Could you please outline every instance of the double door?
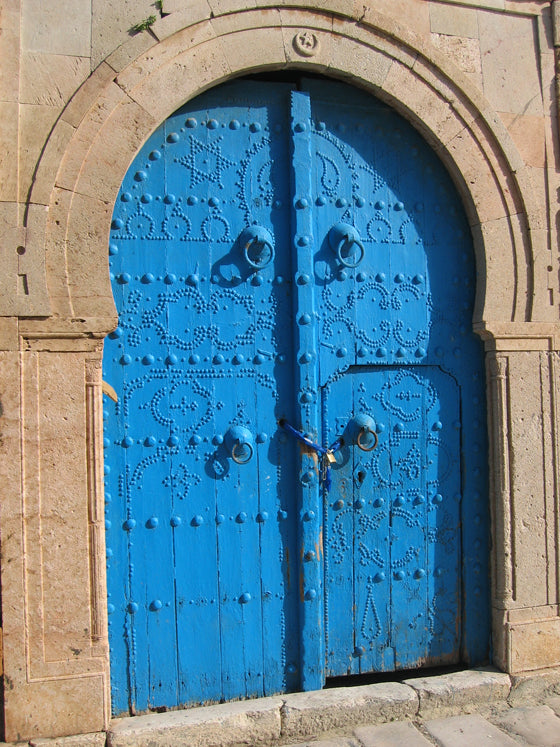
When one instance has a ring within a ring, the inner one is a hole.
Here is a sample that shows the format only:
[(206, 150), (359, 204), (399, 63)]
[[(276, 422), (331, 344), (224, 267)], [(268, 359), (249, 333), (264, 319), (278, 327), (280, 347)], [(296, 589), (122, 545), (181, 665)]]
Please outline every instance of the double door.
[(322, 687), (327, 677), (485, 659), (488, 648), (486, 466), (484, 383), (480, 345), (471, 332), (475, 268), (468, 228), (450, 178), (416, 132), (385, 105), (345, 85), (315, 80), (296, 83), (240, 81), (209, 91), (174, 114), (149, 138), (128, 171), (114, 209), (109, 254), (119, 325), (105, 343), (104, 377), (118, 393), (118, 402), (105, 401), (106, 484), (109, 610), (113, 711), (119, 713)]

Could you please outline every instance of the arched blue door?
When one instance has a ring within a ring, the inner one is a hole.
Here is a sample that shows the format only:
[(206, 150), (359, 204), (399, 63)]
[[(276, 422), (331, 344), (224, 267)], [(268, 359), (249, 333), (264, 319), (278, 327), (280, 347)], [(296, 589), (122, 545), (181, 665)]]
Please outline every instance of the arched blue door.
[[(441, 165), (410, 125), (372, 97), (340, 84), (306, 80), (298, 85), (245, 81), (225, 85), (196, 99), (167, 120), (150, 138), (131, 165), (114, 209), (109, 254), (119, 325), (106, 342), (103, 375), (119, 394), (117, 404), (106, 401), (105, 438), (109, 607), (113, 708), (116, 713), (322, 687), (325, 677), (448, 663), (485, 661), (488, 647), (486, 461), (484, 382), (480, 344), (471, 331), (475, 267), (468, 228), (455, 190)], [(298, 439), (298, 431), (319, 448)]]

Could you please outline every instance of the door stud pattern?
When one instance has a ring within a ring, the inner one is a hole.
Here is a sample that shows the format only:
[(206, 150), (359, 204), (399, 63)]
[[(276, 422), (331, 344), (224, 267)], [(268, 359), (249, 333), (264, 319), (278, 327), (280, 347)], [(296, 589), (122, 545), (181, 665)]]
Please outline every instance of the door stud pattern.
[[(120, 324), (107, 340), (103, 375), (120, 389), (118, 404), (106, 403), (106, 473), (108, 570), (113, 709), (116, 713), (158, 706), (268, 694), (297, 687), (299, 675), (294, 496), (287, 479), (295, 470), (293, 451), (277, 432), (276, 419), (293, 416), (294, 393), (291, 375), (281, 374), (294, 368), (289, 255), (274, 253), (274, 242), (285, 243), (289, 233), (289, 175), (280, 156), (286, 151), (285, 109), (290, 105), (286, 86), (268, 93), (255, 85), (252, 109), (232, 103), (216, 114), (209, 95), (201, 108), (176, 113), (150, 138), (128, 173), (114, 208), (109, 259)], [(256, 247), (241, 236), (259, 225)], [(269, 257), (260, 261), (262, 237)]]
[[(169, 118), (141, 149), (122, 185), (113, 215), (108, 259), (120, 324), (105, 343), (104, 377), (120, 395), (117, 403), (105, 402), (108, 576), (113, 708), (118, 713), (322, 687), (325, 677), (453, 662), (483, 663), (488, 649), (486, 455), (481, 345), (471, 332), (474, 274), (471, 240), (461, 207), (447, 174), (413, 129), (383, 104), (341, 84), (306, 81), (301, 88), (244, 81), (210, 91)], [(294, 440), (278, 424), (285, 421), (323, 447), (343, 440), (331, 468), (332, 488), (327, 492), (317, 452)]]

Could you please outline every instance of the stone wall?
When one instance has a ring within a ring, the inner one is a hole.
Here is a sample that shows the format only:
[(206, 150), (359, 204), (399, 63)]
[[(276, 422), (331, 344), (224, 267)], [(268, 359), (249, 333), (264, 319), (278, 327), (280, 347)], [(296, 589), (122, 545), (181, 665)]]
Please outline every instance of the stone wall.
[[(231, 77), (257, 70), (296, 67), (347, 80), (368, 89), (395, 107), (420, 130), (447, 166), (463, 198), (472, 229), (479, 273), (474, 323), (487, 345), (493, 556), (493, 621), (495, 664), (512, 673), (560, 665), (560, 589), (558, 531), (558, 321), (559, 315), (557, 94), (555, 88), (555, 39), (560, 47), (559, 9), (554, 2), (527, 0), (297, 0), (273, 3), (266, 0), (164, 0), (161, 12), (148, 0), (49, 0), (9, 0), (0, 11), (0, 211), (2, 266), (0, 277), (0, 470), (3, 488), (0, 510), (5, 739), (10, 740), (102, 730), (109, 719), (109, 670), (105, 597), (102, 474), (101, 361), (103, 338), (116, 322), (107, 268), (106, 249), (113, 202), (130, 161), (153, 128), (194, 94)], [(313, 55), (303, 56), (292, 43), (302, 29), (316, 41)], [(144, 31), (130, 30), (154, 16)]]

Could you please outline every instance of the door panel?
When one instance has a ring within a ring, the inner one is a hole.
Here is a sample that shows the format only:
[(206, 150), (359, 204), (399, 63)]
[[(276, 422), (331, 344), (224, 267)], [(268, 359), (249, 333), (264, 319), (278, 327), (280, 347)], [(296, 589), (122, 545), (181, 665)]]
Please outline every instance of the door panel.
[[(468, 535), (472, 539), (464, 547), (466, 563), (453, 562), (453, 573), (432, 562), (426, 572), (433, 585), (437, 569), (450, 593), (430, 601), (437, 614), (423, 610), (424, 625), (411, 619), (401, 625), (394, 617), (394, 599), (413, 610), (419, 586), (395, 585), (376, 613), (386, 639), (386, 655), (363, 654), (346, 666), (346, 653), (362, 647), (347, 641), (332, 674), (398, 668), (463, 660), (483, 660), (487, 648), (488, 608), (485, 602), (476, 613), (477, 602), (488, 594), (487, 537), (487, 514), (482, 497), (486, 494), (487, 474), (484, 392), (481, 345), (470, 329), (476, 275), (469, 231), (458, 197), (446, 172), (416, 132), (390, 109), (359, 91), (340, 84), (307, 80), (310, 101), (310, 134), (313, 163), (311, 203), (314, 207), (316, 304), (318, 320), (319, 376), (322, 389), (322, 440), (327, 445), (344, 432), (350, 416), (347, 403), (353, 402), (353, 414), (369, 412), (363, 401), (344, 389), (343, 379), (352, 370), (367, 372), (370, 365), (379, 368), (378, 386), (382, 387), (382, 369), (439, 371), (455, 384), (444, 397), (446, 441), (428, 429), (431, 438), (416, 446), (420, 458), (442, 465), (452, 453), (454, 487), (450, 494), (462, 521), (451, 521), (455, 528), (436, 535), (452, 546), (455, 559)], [(398, 472), (399, 452), (407, 442), (378, 421), (378, 457), (387, 474)], [(355, 259), (343, 264), (330, 237), (333, 227), (342, 223), (352, 228), (358, 238), (354, 246), (347, 242), (348, 252), (355, 251)], [(348, 620), (348, 613), (329, 600), (332, 590), (327, 569), (325, 587), (328, 645), (333, 634), (332, 615)], [(380, 512), (375, 521), (381, 521), (376, 549), (381, 553), (385, 536), (398, 543), (382, 523), (393, 520)], [(416, 645), (396, 645), (398, 639), (411, 641), (405, 630), (416, 630)], [(371, 414), (377, 421), (382, 389), (378, 388)], [(338, 495), (334, 486), (326, 505), (351, 499)], [(419, 487), (411, 476), (405, 489), (414, 492)], [(360, 626), (355, 619), (354, 638), (360, 640)], [(355, 481), (345, 474), (348, 491)], [(363, 385), (371, 375), (357, 376)], [(447, 516), (447, 508), (432, 515)], [(339, 523), (351, 521), (351, 511)], [(324, 550), (328, 564), (329, 539)], [(351, 578), (351, 567), (341, 572)]]
[[(106, 342), (103, 377), (119, 392), (118, 404), (106, 402), (105, 427), (108, 570), (113, 709), (117, 713), (322, 687), (325, 677), (461, 661), (483, 663), (488, 650), (486, 456), (481, 346), (471, 330), (475, 269), (468, 227), (450, 178), (417, 133), (388, 107), (345, 85), (315, 80), (296, 85), (239, 81), (208, 92), (174, 114), (151, 136), (129, 169), (114, 209), (109, 254), (119, 326)], [(284, 420), (325, 447), (342, 437), (329, 492), (322, 456), (278, 426)], [(363, 452), (351, 426), (357, 416), (371, 418), (378, 448)]]
[(327, 654), (328, 676), (456, 662), (460, 654), (460, 559), (460, 436), (455, 425), (459, 418), (459, 389), (453, 378), (436, 367), (354, 367), (322, 390), (323, 402), (338, 413), (329, 427), (329, 439), (334, 440), (343, 423), (351, 422), (355, 412), (370, 414), (381, 439), (377, 448), (364, 452), (351, 436), (339, 452), (333, 472), (333, 484), (325, 508)]
[[(170, 118), (143, 149), (123, 184), (113, 220), (111, 264), (120, 322), (107, 345), (104, 376), (118, 388), (121, 397), (106, 427), (107, 492), (116, 502), (108, 535), (111, 626), (113, 701), (116, 712), (136, 707), (262, 695), (294, 687), (298, 659), (295, 509), (292, 480), (295, 451), (278, 438), (276, 422), (279, 417), (293, 417), (293, 344), (289, 254), (277, 250), (273, 261), (259, 270), (249, 264), (238, 238), (243, 229), (254, 223), (269, 231), (278, 247), (289, 241), (289, 182), (286, 111), (289, 106), (289, 87), (266, 89), (256, 85), (221, 89), (218, 108), (214, 94)], [(235, 425), (249, 429), (253, 455), (244, 465), (234, 462), (226, 432)], [(259, 262), (254, 249), (250, 246), (248, 259)]]

